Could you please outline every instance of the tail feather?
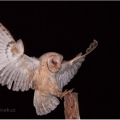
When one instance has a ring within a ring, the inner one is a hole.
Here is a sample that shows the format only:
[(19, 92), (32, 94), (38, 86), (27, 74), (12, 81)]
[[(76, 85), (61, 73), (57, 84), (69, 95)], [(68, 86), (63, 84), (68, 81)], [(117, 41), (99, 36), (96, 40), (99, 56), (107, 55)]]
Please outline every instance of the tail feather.
[(49, 113), (56, 108), (59, 103), (59, 100), (54, 96), (50, 95), (46, 96), (48, 95), (43, 95), (39, 92), (41, 91), (35, 90), (34, 97), (34, 104), (33, 102), (35, 109), (36, 107), (36, 111), (37, 115), (45, 115)]

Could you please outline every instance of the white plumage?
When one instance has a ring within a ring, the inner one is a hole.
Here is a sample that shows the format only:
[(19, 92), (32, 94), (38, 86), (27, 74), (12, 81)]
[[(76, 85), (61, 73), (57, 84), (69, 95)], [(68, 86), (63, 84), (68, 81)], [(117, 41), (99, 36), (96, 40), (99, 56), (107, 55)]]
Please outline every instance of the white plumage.
[(19, 40), (16, 42), (8, 30), (0, 23), (0, 84), (3, 85), (7, 85), (7, 88), (10, 89), (12, 88), (13, 91), (17, 91), (21, 90), (22, 91), (26, 91), (30, 89), (31, 88), (35, 90), (34, 95), (33, 103), (36, 110), (37, 115), (44, 115), (49, 113), (56, 108), (59, 103), (58, 97), (62, 98), (65, 95), (71, 91), (66, 91), (62, 92), (63, 87), (68, 84), (77, 72), (78, 70), (81, 66), (85, 59), (85, 56), (95, 49), (96, 48), (98, 44), (96, 40), (94, 40), (86, 51), (86, 54), (82, 55), (82, 53), (78, 54), (76, 57), (71, 60), (67, 61), (63, 61), (63, 56), (57, 53), (53, 52), (49, 52), (42, 55), (39, 59), (32, 57), (30, 57), (24, 54), (24, 46), (22, 40)]

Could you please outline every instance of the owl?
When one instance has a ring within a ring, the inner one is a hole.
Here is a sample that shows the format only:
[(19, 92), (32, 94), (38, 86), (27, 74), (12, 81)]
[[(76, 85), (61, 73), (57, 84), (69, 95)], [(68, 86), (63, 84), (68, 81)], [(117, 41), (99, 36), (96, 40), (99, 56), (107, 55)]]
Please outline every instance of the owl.
[(33, 104), (35, 108), (37, 116), (38, 115), (45, 115), (49, 113), (55, 109), (59, 104), (60, 103), (58, 98), (62, 98), (67, 94), (72, 92), (72, 90), (66, 90), (62, 92), (63, 87), (68, 84), (77, 72), (81, 65), (84, 61), (86, 56), (87, 55), (97, 47), (98, 43), (95, 39), (93, 41), (87, 49), (85, 54), (80, 53), (72, 59), (68, 61), (63, 60), (63, 56), (61, 54), (54, 52), (49, 52), (44, 54), (38, 58), (32, 57), (27, 56), (24, 52), (24, 46), (22, 40), (19, 40), (16, 42), (8, 30), (0, 23), (0, 82), (1, 86), (6, 85), (8, 89), (12, 89), (14, 91), (28, 91), (29, 89), (33, 89), (34, 91)]

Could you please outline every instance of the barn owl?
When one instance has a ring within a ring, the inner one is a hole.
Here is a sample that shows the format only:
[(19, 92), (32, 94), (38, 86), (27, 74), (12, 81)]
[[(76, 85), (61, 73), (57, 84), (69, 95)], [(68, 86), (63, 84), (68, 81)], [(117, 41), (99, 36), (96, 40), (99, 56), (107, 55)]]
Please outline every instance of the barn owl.
[(99, 43), (95, 40), (91, 43), (85, 54), (80, 53), (72, 59), (68, 61), (63, 60), (63, 56), (61, 54), (54, 52), (50, 52), (43, 54), (40, 58), (30, 57), (25, 54), (24, 53), (24, 46), (22, 40), (19, 40), (16, 42), (8, 30), (0, 23), (0, 84), (3, 85), (7, 85), (8, 90), (9, 89), (13, 89), (11, 90), (16, 91), (22, 90), (20, 91), (26, 91), (33, 88), (34, 92), (33, 105), (34, 105), (37, 115), (45, 115), (49, 113), (55, 109), (58, 106), (59, 102), (58, 98), (62, 98), (63, 97), (67, 94), (72, 92), (72, 90), (66, 90), (62, 92), (63, 87), (72, 79), (77, 72), (81, 65), (84, 61), (87, 54), (88, 54), (96, 48), (98, 44)]

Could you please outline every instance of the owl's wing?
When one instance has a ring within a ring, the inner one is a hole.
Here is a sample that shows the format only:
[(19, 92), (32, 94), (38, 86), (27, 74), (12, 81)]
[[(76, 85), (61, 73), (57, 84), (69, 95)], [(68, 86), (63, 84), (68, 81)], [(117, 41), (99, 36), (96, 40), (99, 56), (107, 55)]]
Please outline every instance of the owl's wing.
[(3, 85), (7, 85), (8, 89), (11, 89), (11, 86), (14, 91), (22, 90), (20, 91), (26, 91), (30, 88), (32, 88), (34, 87), (33, 82), (34, 71), (39, 65), (39, 60), (35, 59), (37, 58), (28, 57), (28, 56), (24, 54), (24, 48), (22, 40), (19, 40), (16, 42), (8, 30), (0, 23), (0, 84)]
[(62, 91), (62, 88), (66, 85), (67, 85), (77, 72), (78, 70), (81, 66), (85, 59), (85, 56), (95, 49), (97, 47), (98, 43), (96, 40), (93, 40), (93, 43), (90, 44), (88, 49), (87, 49), (85, 54), (83, 56), (82, 53), (79, 53), (76, 57), (71, 60), (67, 61), (63, 61), (61, 65), (61, 67), (59, 71), (56, 75), (56, 80), (60, 91)]
[(45, 115), (49, 113), (54, 110), (57, 106), (58, 104), (59, 106), (59, 102), (58, 98), (54, 97), (56, 96), (50, 95), (42, 95), (42, 94), (39, 90), (35, 90), (34, 95), (34, 99), (33, 103), (36, 110), (37, 115)]

